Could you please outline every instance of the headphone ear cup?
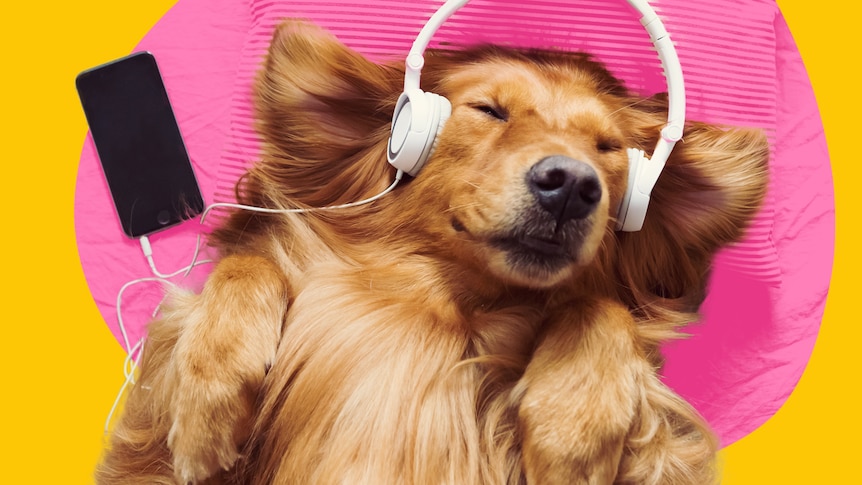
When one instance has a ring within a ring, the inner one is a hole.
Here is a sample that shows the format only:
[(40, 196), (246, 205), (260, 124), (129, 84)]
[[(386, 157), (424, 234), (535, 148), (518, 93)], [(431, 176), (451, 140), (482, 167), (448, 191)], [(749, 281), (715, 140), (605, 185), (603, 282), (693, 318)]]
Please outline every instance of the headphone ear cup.
[(437, 135), (440, 131), (451, 113), (451, 104), (446, 98), (432, 93), (427, 93), (416, 89), (407, 91), (401, 94), (395, 108), (389, 142), (387, 156), (389, 163), (398, 169), (414, 176), (418, 173), (433, 151)]
[(629, 168), (627, 184), (625, 193), (620, 203), (617, 213), (617, 220), (615, 229), (619, 231), (630, 232), (634, 232), (638, 231), (642, 228), (650, 198), (648, 194), (644, 195), (637, 189), (639, 175), (642, 171), (643, 165), (649, 162), (643, 150), (632, 148), (628, 148), (627, 153), (629, 160)]
[(436, 123), (436, 130), (434, 133), (432, 138), (427, 145), (427, 152), (422, 156), (421, 165), (417, 166), (416, 170), (417, 174), (420, 168), (430, 159), (437, 147), (439, 141), (439, 137), (446, 123), (451, 115), (452, 107), (448, 99), (442, 96), (431, 93), (426, 93), (426, 96), (433, 96), (437, 98), (435, 101), (438, 105), (437, 109), (438, 117)]

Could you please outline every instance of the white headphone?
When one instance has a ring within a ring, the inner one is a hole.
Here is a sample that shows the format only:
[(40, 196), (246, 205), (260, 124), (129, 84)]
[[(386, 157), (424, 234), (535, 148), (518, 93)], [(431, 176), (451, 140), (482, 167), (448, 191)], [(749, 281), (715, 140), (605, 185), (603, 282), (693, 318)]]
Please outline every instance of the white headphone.
[[(469, 0), (447, 0), (428, 21), (414, 41), (406, 60), (405, 84), (395, 108), (388, 148), (388, 161), (396, 168), (413, 176), (417, 174), (431, 155), (435, 147), (437, 135), (451, 114), (451, 104), (446, 98), (433, 93), (423, 92), (420, 88), (420, 76), (424, 61), (424, 53), (433, 35), (452, 14), (466, 4)], [(682, 69), (674, 46), (660, 19), (646, 0), (627, 0), (629, 4), (641, 14), (640, 22), (648, 32), (661, 61), (667, 83), (669, 103), (667, 124), (662, 128), (658, 142), (650, 159), (642, 149), (629, 148), (627, 152), (629, 159), (629, 172), (627, 189), (618, 209), (616, 229), (629, 232), (641, 230), (645, 218), (652, 190), (676, 142), (681, 139), (685, 120), (685, 99)]]

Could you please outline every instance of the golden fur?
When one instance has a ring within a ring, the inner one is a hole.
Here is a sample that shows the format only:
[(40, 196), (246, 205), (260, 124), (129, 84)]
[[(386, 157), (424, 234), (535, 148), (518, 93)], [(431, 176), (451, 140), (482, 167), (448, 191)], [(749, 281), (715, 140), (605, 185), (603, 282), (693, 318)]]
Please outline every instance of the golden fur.
[[(454, 110), (424, 171), (372, 205), (345, 210), (273, 215), (235, 211), (211, 236), (222, 257), (200, 294), (176, 292), (162, 318), (151, 324), (140, 376), (97, 472), (98, 483), (355, 484), (712, 484), (717, 441), (694, 410), (661, 383), (659, 345), (697, 317), (712, 256), (720, 247), (738, 239), (765, 196), (768, 145), (760, 131), (691, 123), (658, 182), (642, 232), (615, 233), (614, 216), (628, 174), (624, 147), (653, 148), (667, 109), (663, 98), (638, 99), (589, 56), (560, 52), (522, 51), (487, 46), (428, 55), (422, 87), (449, 97)], [(393, 180), (394, 170), (384, 161), (390, 118), (404, 78), (400, 62), (373, 64), (307, 23), (288, 21), (278, 28), (254, 89), (259, 132), (264, 142), (262, 159), (241, 179), (237, 191), (240, 202), (267, 207), (317, 207), (354, 201), (379, 193)], [(602, 190), (592, 213), (575, 221), (548, 220), (524, 182), (533, 164), (554, 154), (586, 162), (596, 173)], [(533, 237), (552, 242), (564, 255), (536, 256)]]

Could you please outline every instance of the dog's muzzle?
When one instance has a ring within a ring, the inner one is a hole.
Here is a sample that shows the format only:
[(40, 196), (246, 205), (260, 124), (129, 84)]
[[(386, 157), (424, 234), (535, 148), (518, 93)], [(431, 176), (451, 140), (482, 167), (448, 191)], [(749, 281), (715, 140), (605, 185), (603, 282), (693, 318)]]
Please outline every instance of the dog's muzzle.
[(564, 268), (578, 262), (584, 241), (595, 228), (593, 217), (602, 201), (603, 189), (597, 172), (589, 164), (561, 155), (555, 155), (541, 159), (529, 168), (525, 176), (525, 184), (533, 200), (519, 211), (517, 224), (504, 234), (499, 235), (490, 242), (507, 253), (507, 262), (511, 268), (531, 278), (544, 278), (557, 273)]

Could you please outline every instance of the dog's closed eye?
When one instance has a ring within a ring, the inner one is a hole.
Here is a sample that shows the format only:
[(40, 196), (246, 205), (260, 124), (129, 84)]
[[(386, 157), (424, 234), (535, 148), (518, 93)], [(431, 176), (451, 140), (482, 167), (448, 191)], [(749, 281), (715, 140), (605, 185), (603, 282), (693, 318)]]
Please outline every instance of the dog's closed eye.
[(601, 153), (605, 153), (614, 152), (618, 151), (622, 149), (622, 144), (619, 140), (608, 138), (599, 138), (596, 143), (596, 150)]
[(509, 116), (508, 112), (504, 109), (499, 107), (493, 106), (486, 104), (475, 104), (470, 107), (481, 112), (485, 114), (494, 119), (505, 122), (508, 121)]

